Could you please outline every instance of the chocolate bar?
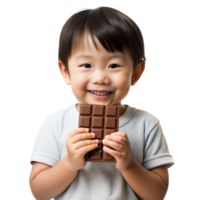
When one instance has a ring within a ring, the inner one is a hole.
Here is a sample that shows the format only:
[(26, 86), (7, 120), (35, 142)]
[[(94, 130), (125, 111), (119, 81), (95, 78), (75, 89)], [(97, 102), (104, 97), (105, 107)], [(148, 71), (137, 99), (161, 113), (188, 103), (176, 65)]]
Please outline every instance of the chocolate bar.
[(109, 154), (104, 151), (103, 148), (104, 144), (102, 142), (106, 135), (109, 135), (114, 132), (118, 131), (119, 121), (119, 106), (112, 106), (98, 105), (84, 104), (80, 104), (79, 123), (79, 127), (82, 128), (89, 128), (89, 132), (95, 133), (95, 135), (96, 135), (94, 139), (98, 139), (99, 140), (98, 147), (90, 152), (86, 153), (85, 158), (86, 161), (97, 162), (116, 162), (115, 158)]

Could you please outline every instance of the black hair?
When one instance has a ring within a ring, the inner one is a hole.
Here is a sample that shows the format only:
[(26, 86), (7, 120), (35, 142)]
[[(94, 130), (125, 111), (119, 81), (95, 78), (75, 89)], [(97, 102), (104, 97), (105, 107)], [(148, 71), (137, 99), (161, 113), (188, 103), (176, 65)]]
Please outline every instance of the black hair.
[(85, 32), (88, 32), (90, 35), (96, 48), (98, 49), (95, 40), (94, 35), (106, 50), (112, 52), (118, 51), (120, 52), (124, 52), (124, 47), (128, 50), (133, 60), (134, 66), (133, 66), (134, 70), (138, 63), (143, 62), (145, 63), (145, 55), (143, 38), (141, 32), (139, 28), (133, 20), (123, 13), (115, 9), (107, 7), (98, 7), (100, 8), (84, 10), (74, 14), (67, 20), (63, 27), (60, 35), (58, 59), (64, 64), (68, 72), (68, 59), (72, 52), (72, 48), (76, 48), (82, 44)]

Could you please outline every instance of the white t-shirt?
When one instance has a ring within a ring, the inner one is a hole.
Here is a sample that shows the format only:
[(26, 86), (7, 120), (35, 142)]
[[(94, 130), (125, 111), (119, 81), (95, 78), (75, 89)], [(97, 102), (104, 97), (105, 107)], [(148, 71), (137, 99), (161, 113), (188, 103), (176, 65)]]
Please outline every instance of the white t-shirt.
[[(127, 134), (131, 147), (132, 154), (143, 167), (150, 169), (166, 164), (170, 168), (174, 163), (173, 159), (169, 152), (167, 144), (160, 125), (159, 120), (147, 112), (127, 106), (126, 112), (119, 118), (119, 131), (123, 131)], [(115, 163), (88, 162), (84, 168), (80, 169), (77, 175), (69, 187), (61, 194), (54, 199), (57, 200), (100, 200), (104, 199), (115, 200), (137, 200), (138, 198), (120, 173), (120, 171), (115, 168)], [(66, 140), (69, 135), (74, 129), (78, 128), (79, 113), (74, 104), (68, 108), (51, 115), (46, 119), (41, 127), (35, 143), (33, 153), (31, 157), (31, 161), (41, 162), (51, 166), (56, 165), (63, 156), (67, 154), (66, 144)]]

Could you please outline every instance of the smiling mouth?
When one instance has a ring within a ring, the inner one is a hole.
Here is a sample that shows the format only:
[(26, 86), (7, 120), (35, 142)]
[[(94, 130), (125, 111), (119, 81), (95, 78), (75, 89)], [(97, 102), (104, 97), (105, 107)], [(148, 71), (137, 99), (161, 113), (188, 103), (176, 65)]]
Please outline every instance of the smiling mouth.
[(95, 91), (87, 90), (91, 93), (99, 96), (106, 96), (112, 93), (113, 92), (107, 91)]

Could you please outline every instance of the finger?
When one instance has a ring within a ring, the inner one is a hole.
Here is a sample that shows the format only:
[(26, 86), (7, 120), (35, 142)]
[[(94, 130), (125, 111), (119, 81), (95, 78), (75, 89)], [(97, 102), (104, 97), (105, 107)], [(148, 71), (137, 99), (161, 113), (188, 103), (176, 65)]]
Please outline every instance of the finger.
[(73, 136), (75, 137), (71, 138), (71, 142), (72, 144), (76, 143), (80, 141), (91, 139), (95, 138), (95, 134), (93, 133), (79, 133), (81, 134), (77, 134)]
[(108, 140), (107, 140), (103, 142), (104, 145), (117, 151), (122, 152), (124, 150), (125, 146), (125, 145), (115, 142)]
[(76, 150), (86, 146), (94, 144), (98, 144), (99, 142), (99, 140), (97, 139), (93, 139), (95, 140), (86, 140), (78, 142), (73, 145), (74, 150)]
[(124, 132), (115, 132), (109, 135), (117, 135), (127, 138), (127, 134)]
[(125, 146), (125, 145), (129, 145), (127, 144), (129, 143), (127, 138), (123, 137), (120, 135), (107, 135), (103, 141), (113, 141), (117, 143), (121, 144)]
[(78, 134), (83, 133), (88, 133), (89, 131), (89, 129), (85, 128), (77, 128), (69, 134), (69, 137), (73, 137)]
[(77, 152), (82, 158), (86, 153), (95, 149), (96, 147), (97, 149), (98, 144), (89, 144), (91, 145), (84, 146), (78, 149)]
[(114, 148), (114, 150), (108, 147), (104, 146), (103, 150), (111, 155), (116, 158), (117, 156), (118, 158), (121, 153), (120, 152), (115, 150)]

